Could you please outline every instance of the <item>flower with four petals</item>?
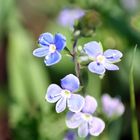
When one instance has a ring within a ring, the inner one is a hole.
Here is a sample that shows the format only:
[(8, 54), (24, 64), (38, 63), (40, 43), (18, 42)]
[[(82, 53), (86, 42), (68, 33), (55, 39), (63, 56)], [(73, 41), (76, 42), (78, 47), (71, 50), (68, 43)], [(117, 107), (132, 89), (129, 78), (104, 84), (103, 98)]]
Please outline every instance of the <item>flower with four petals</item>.
[(90, 96), (86, 96), (85, 99), (85, 104), (81, 112), (75, 113), (69, 112), (66, 119), (66, 123), (67, 127), (71, 128), (73, 129), (78, 128), (78, 135), (81, 137), (87, 137), (90, 133), (90, 135), (97, 136), (104, 130), (105, 126), (105, 124), (103, 120), (97, 117), (92, 116), (92, 115), (95, 111), (97, 107), (97, 103), (95, 99), (96, 98), (94, 98)]
[(59, 113), (65, 110), (66, 106), (68, 106), (69, 110), (73, 112), (78, 112), (83, 108), (84, 104), (84, 99), (81, 95), (75, 94), (73, 93), (76, 92), (78, 90), (80, 85), (79, 80), (77, 77), (72, 74), (70, 74), (66, 76), (62, 79), (61, 80), (61, 87), (55, 84), (52, 84), (48, 87), (47, 92), (45, 98), (48, 102), (53, 103), (57, 102), (56, 105), (56, 112)]
[(84, 45), (84, 48), (85, 52), (89, 57), (89, 58), (93, 61), (89, 63), (88, 67), (89, 71), (90, 71), (97, 74), (102, 75), (105, 73), (106, 69), (109, 70), (113, 71), (118, 70), (119, 70), (119, 67), (118, 66), (113, 63), (115, 63), (120, 61), (120, 59), (123, 55), (120, 51), (113, 49), (109, 49), (104, 52), (103, 53), (103, 49), (101, 43), (95, 42), (97, 41), (94, 41), (90, 42)]
[(55, 64), (59, 62), (61, 60), (61, 56), (60, 51), (62, 51), (66, 45), (66, 39), (63, 35), (59, 33), (55, 34), (55, 36), (54, 36), (50, 33), (46, 32), (48, 33), (44, 33), (40, 35), (38, 42), (40, 46), (40, 48), (38, 48), (33, 51), (33, 55), (37, 57), (45, 57), (44, 63), (45, 61), (46, 66), (50, 66)]

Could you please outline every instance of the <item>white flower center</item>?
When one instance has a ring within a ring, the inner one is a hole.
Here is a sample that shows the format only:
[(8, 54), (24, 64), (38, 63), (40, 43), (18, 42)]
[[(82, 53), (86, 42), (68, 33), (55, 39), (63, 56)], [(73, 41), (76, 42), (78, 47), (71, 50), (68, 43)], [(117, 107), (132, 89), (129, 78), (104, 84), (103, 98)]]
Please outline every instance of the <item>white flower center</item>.
[(56, 46), (54, 44), (50, 44), (49, 47), (49, 51), (50, 53), (54, 53), (56, 50)]
[(68, 98), (72, 97), (71, 96), (71, 92), (68, 90), (62, 90), (61, 93), (62, 96)]
[(86, 121), (88, 121), (92, 119), (92, 115), (90, 114), (84, 113), (83, 115), (83, 119)]
[(104, 63), (105, 59), (106, 58), (102, 55), (98, 55), (96, 58), (97, 62), (100, 63)]

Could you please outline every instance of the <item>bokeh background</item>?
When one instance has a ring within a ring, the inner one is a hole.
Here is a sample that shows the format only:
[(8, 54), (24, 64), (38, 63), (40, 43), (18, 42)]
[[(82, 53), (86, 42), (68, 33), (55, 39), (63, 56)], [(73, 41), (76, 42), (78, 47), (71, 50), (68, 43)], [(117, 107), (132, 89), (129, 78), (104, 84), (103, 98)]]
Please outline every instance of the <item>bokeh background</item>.
[(39, 59), (33, 56), (32, 52), (37, 46), (38, 36), (44, 32), (49, 32), (53, 33), (60, 32), (67, 37), (67, 46), (71, 47), (72, 32), (70, 28), (61, 26), (57, 20), (60, 12), (65, 8), (80, 8), (86, 11), (99, 13), (95, 16), (100, 16), (100, 25), (96, 30), (94, 36), (86, 38), (82, 38), (79, 40), (79, 44), (83, 44), (91, 40), (101, 41), (105, 49), (110, 48), (120, 49), (123, 52), (124, 56), (122, 60), (119, 64), (120, 70), (116, 72), (107, 72), (103, 80), (102, 80), (97, 76), (85, 70), (88, 79), (87, 84), (87, 93), (97, 98), (100, 104), (100, 95), (104, 93), (108, 93), (112, 96), (120, 97), (126, 108), (122, 117), (117, 119), (106, 127), (108, 134), (108, 138), (104, 138), (104, 134), (98, 138), (92, 137), (91, 140), (132, 140), (131, 127), (131, 117), (129, 91), (129, 76), (130, 64), (134, 48), (137, 43), (137, 51), (135, 56), (134, 65), (135, 63), (134, 72), (137, 116), (140, 124), (140, 44), (140, 0), (57, 0), (0, 0), (0, 140), (63, 140), (68, 130), (65, 124), (65, 112), (61, 114), (57, 114), (54, 110), (54, 105), (45, 102), (44, 98), (47, 87), (51, 83), (59, 83), (60, 79), (64, 77), (67, 74), (74, 73), (74, 65), (70, 58), (63, 53), (63, 58), (61, 62), (51, 67), (46, 67), (43, 62), (43, 59)]

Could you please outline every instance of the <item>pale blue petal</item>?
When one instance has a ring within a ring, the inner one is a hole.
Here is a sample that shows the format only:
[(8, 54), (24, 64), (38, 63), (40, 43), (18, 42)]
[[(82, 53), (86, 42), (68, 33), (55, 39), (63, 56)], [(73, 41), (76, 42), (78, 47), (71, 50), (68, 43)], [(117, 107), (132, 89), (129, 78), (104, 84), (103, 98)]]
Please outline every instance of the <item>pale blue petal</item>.
[(99, 118), (95, 117), (93, 117), (91, 121), (89, 123), (89, 127), (90, 127), (89, 131), (91, 135), (96, 136), (100, 135), (101, 132), (102, 134), (103, 129), (104, 131), (105, 125), (104, 121)]
[(41, 34), (38, 40), (38, 43), (43, 47), (49, 46), (49, 44), (53, 44), (54, 42), (54, 38), (52, 34), (47, 32), (48, 33), (45, 33)]
[(56, 106), (56, 112), (59, 113), (65, 110), (66, 106), (66, 98), (62, 97), (61, 98), (57, 103)]
[(89, 132), (88, 127), (88, 123), (86, 121), (82, 123), (78, 129), (78, 133), (79, 137), (83, 137), (83, 138), (87, 137)]
[(57, 50), (59, 51), (63, 50), (66, 45), (66, 40), (65, 36), (61, 35), (63, 34), (57, 33), (55, 36), (55, 43), (54, 43), (56, 47)]
[(55, 51), (55, 52), (50, 54), (46, 56), (44, 61), (46, 65), (46, 66), (50, 66), (53, 65), (57, 63), (61, 60), (61, 54), (59, 52)]
[(84, 45), (84, 49), (86, 53), (89, 57), (96, 58), (98, 55), (103, 53), (102, 45), (99, 43), (95, 41), (91, 41), (93, 42), (90, 42)]
[(95, 62), (91, 62), (88, 66), (89, 71), (94, 72), (92, 73), (100, 74), (101, 75), (105, 73), (105, 69), (103, 65), (99, 63)]
[(55, 84), (52, 84), (48, 87), (47, 92), (45, 98), (48, 102), (53, 103), (55, 103), (57, 101), (61, 98), (61, 94), (60, 94), (62, 90), (59, 86)]
[(120, 59), (123, 55), (120, 51), (111, 49), (109, 49), (104, 52), (104, 56), (105, 56), (107, 60), (113, 63), (120, 61)]
[(108, 70), (113, 70), (111, 71), (119, 70), (119, 67), (116, 65), (109, 63), (104, 63), (104, 67)]
[(85, 102), (84, 98), (80, 95), (75, 94), (71, 94), (71, 96), (72, 97), (68, 98), (67, 102), (69, 110), (73, 112), (77, 112), (81, 111), (81, 110), (83, 107), (85, 103)]
[(62, 79), (61, 80), (61, 85), (63, 89), (66, 89), (72, 92), (76, 92), (74, 91), (78, 90), (80, 84), (79, 80), (75, 75), (71, 74), (70, 74), (66, 76)]
[(42, 48), (38, 48), (33, 51), (33, 55), (37, 57), (43, 57), (47, 55), (48, 55), (49, 51), (49, 48), (48, 47), (44, 47)]
[(67, 116), (66, 120), (66, 124), (68, 128), (75, 128), (79, 127), (83, 120), (82, 117), (82, 113), (80, 112), (76, 113), (68, 113)]
[(82, 110), (82, 112), (86, 113), (90, 113), (90, 114), (94, 113), (97, 107), (97, 102), (95, 98), (91, 96), (86, 96), (85, 99), (85, 104)]

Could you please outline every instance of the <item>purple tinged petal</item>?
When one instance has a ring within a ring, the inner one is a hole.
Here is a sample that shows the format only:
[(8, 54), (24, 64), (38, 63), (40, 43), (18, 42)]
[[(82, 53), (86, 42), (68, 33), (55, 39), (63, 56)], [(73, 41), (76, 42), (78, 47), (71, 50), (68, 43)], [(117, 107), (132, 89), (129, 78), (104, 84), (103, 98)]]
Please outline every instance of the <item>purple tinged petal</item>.
[(79, 80), (75, 75), (71, 74), (70, 74), (66, 76), (62, 79), (61, 80), (61, 85), (63, 89), (66, 89), (72, 92), (76, 92), (74, 91), (78, 90), (80, 84)]
[(45, 57), (44, 63), (48, 66), (54, 65), (54, 64), (58, 63), (61, 59), (61, 54), (59, 52), (55, 51), (55, 52), (50, 54)]
[(43, 57), (47, 55), (48, 55), (49, 51), (49, 48), (48, 47), (44, 47), (42, 48), (38, 48), (33, 51), (33, 55), (37, 57)]
[(57, 85), (56, 84), (52, 84), (48, 87), (47, 92), (45, 98), (48, 102), (53, 103), (54, 103), (60, 99), (61, 97), (60, 92), (61, 94), (62, 89)]
[(91, 135), (96, 136), (100, 135), (101, 132), (102, 134), (103, 129), (104, 131), (105, 125), (104, 121), (99, 118), (95, 117), (93, 117), (91, 121), (89, 123), (89, 127), (90, 127), (89, 131)]
[(88, 66), (89, 71), (90, 71), (97, 74), (103, 75), (105, 73), (105, 69), (103, 65), (104, 64), (102, 64), (95, 62), (91, 62)]
[(90, 114), (94, 113), (97, 107), (97, 102), (95, 98), (91, 96), (86, 96), (85, 99), (85, 104), (82, 110), (82, 112), (86, 113), (90, 113)]
[(119, 67), (116, 65), (109, 63), (105, 62), (104, 65), (104, 67), (108, 70), (113, 70), (111, 71), (119, 70)]
[(66, 98), (62, 97), (61, 98), (56, 104), (56, 112), (59, 113), (65, 110), (66, 106)]
[(72, 97), (68, 98), (67, 102), (69, 110), (73, 112), (80, 112), (83, 107), (85, 103), (84, 98), (80, 95), (75, 94), (71, 94), (71, 96)]
[(108, 110), (111, 110), (109, 109), (108, 109), (110, 105), (111, 99), (111, 98), (108, 94), (104, 94), (103, 96), (102, 94), (102, 100), (101, 98), (103, 109), (103, 111), (108, 114)]
[[(73, 117), (74, 114), (78, 114), (78, 113), (75, 113), (70, 111), (66, 114), (66, 120), (70, 120)], [(80, 112), (79, 113), (80, 113)]]
[(88, 128), (88, 124), (85, 120), (80, 126), (78, 129), (78, 133), (79, 137), (87, 137), (89, 132)]
[(79, 127), (83, 120), (82, 117), (82, 113), (80, 112), (76, 113), (74, 113), (68, 114), (70, 113), (67, 114), (66, 123), (67, 127), (70, 128), (74, 128), (72, 129)]
[(61, 35), (63, 34), (58, 33), (56, 34), (55, 35), (55, 40), (54, 38), (55, 43), (54, 43), (56, 47), (56, 48), (58, 51), (62, 51), (66, 45), (66, 40), (65, 36)]
[(104, 94), (102, 97), (102, 104), (104, 113), (109, 117), (112, 117), (114, 113), (114, 112), (116, 109), (114, 108), (117, 108), (118, 103), (117, 105), (115, 101), (114, 103), (111, 98), (108, 94)]
[(48, 33), (45, 33), (41, 34), (39, 38), (38, 43), (43, 47), (49, 46), (49, 45), (54, 43), (54, 38), (52, 34), (47, 32)]
[(87, 55), (92, 58), (95, 59), (98, 55), (103, 53), (103, 49), (101, 44), (95, 41), (91, 41), (93, 42), (90, 42), (84, 45), (84, 49)]
[(120, 61), (120, 59), (123, 55), (120, 51), (111, 49), (109, 49), (104, 52), (104, 56), (105, 56), (107, 60), (113, 63)]

